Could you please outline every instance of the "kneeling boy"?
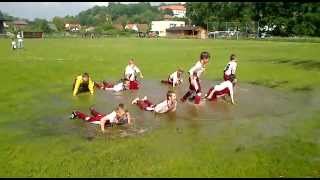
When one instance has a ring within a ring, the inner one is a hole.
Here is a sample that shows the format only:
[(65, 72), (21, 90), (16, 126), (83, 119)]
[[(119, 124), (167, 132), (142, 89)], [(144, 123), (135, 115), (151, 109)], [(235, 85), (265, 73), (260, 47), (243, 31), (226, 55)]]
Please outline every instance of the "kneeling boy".
[(173, 86), (171, 87), (174, 87), (182, 83), (183, 81), (182, 77), (183, 71), (184, 70), (179, 69), (178, 70), (171, 74), (168, 78), (168, 80), (161, 80), (161, 83), (169, 84)]

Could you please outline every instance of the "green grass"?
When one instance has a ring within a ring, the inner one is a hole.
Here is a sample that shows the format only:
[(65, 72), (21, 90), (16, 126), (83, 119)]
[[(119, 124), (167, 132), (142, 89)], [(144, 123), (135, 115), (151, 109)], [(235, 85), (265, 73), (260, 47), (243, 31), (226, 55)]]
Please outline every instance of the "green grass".
[[(0, 102), (1, 115), (0, 122), (0, 177), (7, 177), (281, 177), (320, 177), (320, 111), (318, 110), (320, 97), (319, 88), (320, 84), (319, 43), (295, 42), (202, 40), (144, 39), (113, 38), (92, 40), (74, 39), (65, 39), (25, 40), (25, 50), (15, 51), (10, 50), (10, 40), (0, 39), (0, 80), (2, 84)], [(123, 138), (101, 135), (98, 128), (88, 131), (91, 127), (80, 121), (73, 122), (65, 118), (74, 107), (85, 108), (99, 100), (95, 97), (84, 96), (73, 98), (71, 94), (71, 85), (74, 77), (84, 71), (89, 72), (94, 80), (118, 80), (129, 58), (134, 58), (147, 79), (161, 80), (178, 67), (188, 70), (198, 58), (200, 51), (210, 51), (212, 58), (203, 79), (218, 80), (222, 79), (222, 71), (231, 53), (235, 53), (238, 58), (238, 71), (239, 83), (251, 83), (272, 88), (279, 92), (301, 97), (297, 104), (295, 99), (287, 106), (299, 107), (291, 114), (280, 116), (262, 116), (241, 118), (230, 121), (222, 121), (209, 125), (189, 119), (178, 119), (172, 122), (160, 121), (156, 128), (144, 134)], [(89, 141), (84, 137), (90, 131), (98, 134), (94, 139)], [(183, 127), (183, 133), (177, 133), (176, 127)]]

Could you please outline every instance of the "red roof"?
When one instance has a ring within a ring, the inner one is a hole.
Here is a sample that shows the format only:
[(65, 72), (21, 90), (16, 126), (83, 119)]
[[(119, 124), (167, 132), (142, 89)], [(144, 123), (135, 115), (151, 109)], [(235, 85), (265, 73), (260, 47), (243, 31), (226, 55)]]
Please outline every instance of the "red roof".
[(13, 24), (18, 25), (25, 25), (29, 24), (25, 21), (21, 20), (20, 20), (13, 21)]
[(167, 5), (163, 6), (160, 6), (159, 9), (162, 10), (168, 9), (175, 10), (181, 10), (186, 11), (186, 8), (182, 5)]

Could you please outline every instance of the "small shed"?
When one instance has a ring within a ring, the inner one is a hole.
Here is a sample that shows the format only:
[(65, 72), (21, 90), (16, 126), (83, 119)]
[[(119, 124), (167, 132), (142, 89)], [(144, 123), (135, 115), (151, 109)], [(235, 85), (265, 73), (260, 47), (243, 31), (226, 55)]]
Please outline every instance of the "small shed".
[(173, 27), (166, 29), (167, 36), (170, 37), (190, 37), (202, 39), (206, 39), (207, 38), (207, 34), (205, 29), (201, 27), (197, 26), (183, 26), (181, 27)]
[(25, 38), (43, 38), (44, 33), (42, 32), (23, 32), (24, 39)]
[(28, 24), (26, 21), (22, 20), (16, 20), (12, 22), (13, 25), (16, 30), (20, 30), (26, 27)]

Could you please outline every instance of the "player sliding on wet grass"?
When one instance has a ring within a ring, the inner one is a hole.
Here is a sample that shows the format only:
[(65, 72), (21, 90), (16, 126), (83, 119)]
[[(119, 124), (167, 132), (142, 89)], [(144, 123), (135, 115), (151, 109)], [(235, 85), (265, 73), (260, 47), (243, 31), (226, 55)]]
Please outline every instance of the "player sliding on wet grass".
[(158, 104), (154, 104), (150, 101), (148, 100), (146, 96), (142, 99), (138, 98), (138, 97), (132, 101), (132, 104), (135, 104), (143, 110), (148, 111), (152, 111), (157, 113), (161, 113), (172, 112), (176, 110), (177, 103), (176, 99), (176, 95), (175, 92), (171, 91), (168, 91), (166, 96), (166, 100)]
[(104, 81), (101, 83), (99, 83), (95, 82), (95, 87), (97, 87), (97, 88), (102, 90), (118, 92), (127, 90), (131, 90), (132, 86), (130, 86), (130, 81), (127, 79), (123, 79), (119, 82), (120, 83), (114, 84)]
[(110, 125), (115, 125), (132, 124), (130, 113), (126, 110), (123, 104), (119, 104), (117, 108), (109, 114), (103, 114), (98, 112), (92, 107), (91, 106), (90, 111), (92, 116), (89, 116), (79, 111), (73, 111), (70, 117), (72, 119), (77, 118), (82, 119), (90, 123), (96, 124), (100, 124), (100, 125), (102, 132), (105, 132), (105, 125), (112, 126)]
[(170, 76), (169, 74), (168, 80), (161, 80), (161, 83), (168, 84), (172, 85), (172, 87), (175, 87), (179, 85), (183, 82), (182, 75), (184, 71), (181, 69), (179, 69), (173, 73)]

